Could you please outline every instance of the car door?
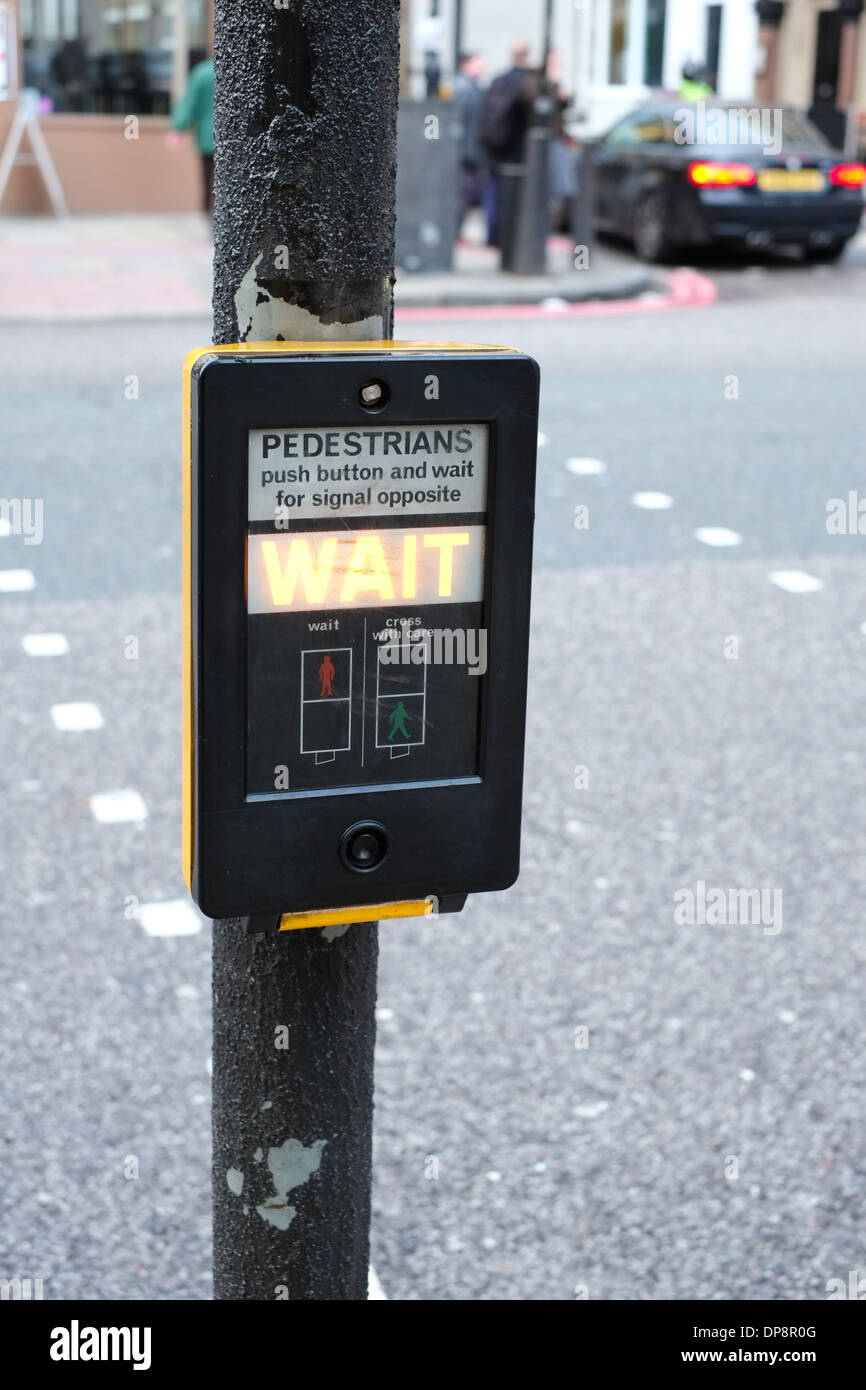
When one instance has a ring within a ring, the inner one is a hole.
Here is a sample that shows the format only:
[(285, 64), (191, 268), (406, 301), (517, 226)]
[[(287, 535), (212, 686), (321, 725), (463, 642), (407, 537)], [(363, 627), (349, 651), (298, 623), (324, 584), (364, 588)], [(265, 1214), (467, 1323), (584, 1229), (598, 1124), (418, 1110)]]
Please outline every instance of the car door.
[(672, 136), (670, 120), (656, 109), (644, 109), (634, 114), (629, 133), (629, 141), (622, 146), (620, 175), (616, 185), (616, 203), (613, 212), (618, 230), (625, 233), (631, 233), (635, 209), (639, 200), (649, 189), (661, 186), (665, 181)]
[(634, 114), (630, 113), (615, 124), (599, 142), (594, 158), (595, 182), (595, 209), (597, 225), (612, 231), (618, 229), (618, 213), (619, 199), (618, 186), (626, 171), (628, 151), (634, 140)]
[(626, 234), (631, 230), (634, 206), (642, 191), (653, 182), (662, 178), (666, 145), (670, 138), (669, 119), (656, 109), (642, 109), (630, 114), (613, 128), (600, 147), (597, 167), (599, 222), (609, 229)]

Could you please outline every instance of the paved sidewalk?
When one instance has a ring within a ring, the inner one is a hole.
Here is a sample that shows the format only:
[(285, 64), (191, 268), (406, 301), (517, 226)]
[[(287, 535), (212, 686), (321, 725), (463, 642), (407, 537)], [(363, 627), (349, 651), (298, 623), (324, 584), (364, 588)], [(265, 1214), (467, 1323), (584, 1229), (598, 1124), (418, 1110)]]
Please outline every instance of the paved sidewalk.
[(499, 253), (494, 249), (464, 241), (456, 247), (454, 272), (442, 274), (414, 274), (398, 271), (395, 298), (397, 309), (410, 307), (467, 306), (503, 304), (533, 305), (556, 300), (568, 303), (632, 298), (650, 289), (652, 282), (650, 270), (626, 255), (597, 245), (589, 252), (589, 266), (580, 270), (573, 270), (573, 246), (564, 238), (551, 238), (548, 243), (548, 274), (544, 276), (523, 276), (502, 272), (499, 268)]
[[(209, 224), (199, 214), (75, 216), (63, 221), (46, 218), (0, 218), (0, 322), (72, 322), (208, 316), (210, 312), (212, 244)], [(536, 304), (546, 301), (576, 302), (629, 298), (645, 292), (650, 286), (649, 272), (626, 257), (602, 248), (593, 248), (588, 269), (572, 270), (570, 245), (560, 238), (549, 243), (550, 274), (544, 277), (524, 277), (501, 273), (496, 251), (464, 241), (457, 248), (455, 272), (438, 275), (398, 273), (396, 309), (456, 305)]]

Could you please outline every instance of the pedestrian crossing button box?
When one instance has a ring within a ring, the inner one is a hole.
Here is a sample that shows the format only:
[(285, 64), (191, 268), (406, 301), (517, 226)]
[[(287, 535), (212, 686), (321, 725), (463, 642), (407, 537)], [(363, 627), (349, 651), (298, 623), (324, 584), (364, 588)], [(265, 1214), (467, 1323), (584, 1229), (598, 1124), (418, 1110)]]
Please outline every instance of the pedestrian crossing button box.
[(508, 348), (383, 342), (237, 345), (197, 349), (186, 362), (184, 777), (185, 872), (193, 897), (210, 917), (258, 917), (434, 899), (457, 905), (467, 893), (506, 888), (517, 878), (519, 858), (539, 369), (532, 359)]

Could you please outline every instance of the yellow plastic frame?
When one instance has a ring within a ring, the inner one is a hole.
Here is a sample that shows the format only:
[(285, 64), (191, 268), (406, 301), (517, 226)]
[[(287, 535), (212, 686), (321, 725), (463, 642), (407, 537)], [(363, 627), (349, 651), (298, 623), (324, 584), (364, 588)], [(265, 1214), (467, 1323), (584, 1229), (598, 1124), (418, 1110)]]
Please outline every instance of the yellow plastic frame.
[[(182, 730), (183, 874), (188, 887), (192, 885), (195, 804), (194, 799), (193, 674), (192, 649), (192, 422), (191, 418), (192, 374), (197, 363), (204, 357), (230, 355), (292, 355), (365, 353), (374, 354), (383, 352), (413, 354), (492, 352), (512, 352), (518, 349), (496, 345), (388, 340), (334, 341), (251, 342), (193, 348), (185, 357), (183, 369), (183, 476), (182, 497), (183, 629), (183, 719)], [(434, 909), (432, 897), (418, 900), (282, 914), (279, 930), (283, 931), (403, 917), (431, 915)]]

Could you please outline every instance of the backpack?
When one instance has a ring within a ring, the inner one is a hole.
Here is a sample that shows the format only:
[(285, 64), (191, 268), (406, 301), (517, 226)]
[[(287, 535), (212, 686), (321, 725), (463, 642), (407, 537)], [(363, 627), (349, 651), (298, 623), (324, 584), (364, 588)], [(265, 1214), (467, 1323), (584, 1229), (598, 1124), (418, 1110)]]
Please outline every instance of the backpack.
[(516, 145), (520, 143), (526, 124), (526, 115), (522, 80), (515, 80), (514, 73), (505, 73), (496, 78), (484, 96), (480, 119), (479, 136), (484, 149), (494, 159), (501, 158), (513, 152)]

